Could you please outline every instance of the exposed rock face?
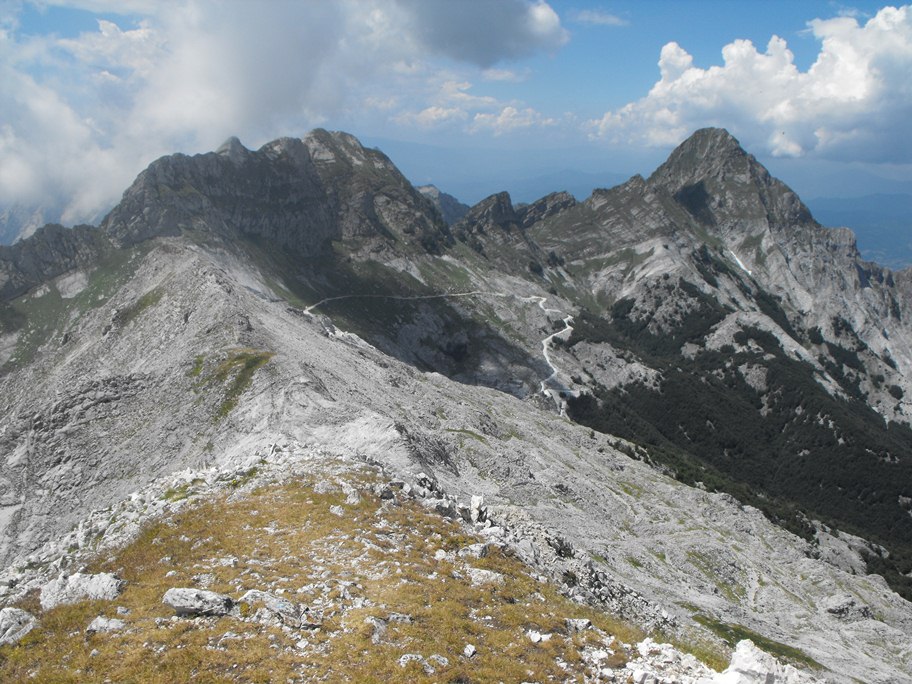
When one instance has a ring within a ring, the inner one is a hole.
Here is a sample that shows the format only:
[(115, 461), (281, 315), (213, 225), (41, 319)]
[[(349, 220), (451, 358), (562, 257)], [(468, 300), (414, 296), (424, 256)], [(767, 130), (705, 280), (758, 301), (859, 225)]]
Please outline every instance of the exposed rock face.
[(210, 591), (190, 588), (171, 588), (165, 594), (161, 602), (172, 608), (178, 616), (197, 615), (207, 615), (214, 616), (227, 615), (235, 604), (229, 596)]
[(400, 243), (398, 249), (408, 251), (412, 243), (422, 250), (439, 250), (452, 239), (446, 225), (436, 212), (428, 211), (431, 202), (414, 189), (382, 152), (364, 148), (352, 135), (316, 130), (303, 139), (283, 138), (269, 143), (256, 152), (245, 149), (236, 138), (230, 139), (216, 152), (190, 157), (179, 154), (161, 158), (139, 175), (117, 206), (102, 221), (100, 233), (83, 227), (68, 231), (57, 225), (47, 225), (27, 240), (10, 247), (0, 247), (0, 298), (6, 301), (55, 276), (88, 264), (112, 243), (121, 247), (134, 245), (156, 237), (176, 236), (190, 230), (210, 239), (248, 237), (310, 257), (327, 254), (331, 240), (352, 240), (376, 246), (378, 235)]
[(513, 207), (509, 193), (502, 192), (490, 196), (471, 208), (462, 221), (462, 225), (472, 232), (491, 233), (497, 230), (508, 232), (515, 230), (520, 223), (520, 219)]
[(576, 204), (575, 198), (567, 192), (556, 192), (548, 195), (522, 208), (520, 212), (523, 227), (527, 228), (538, 222), (572, 207)]
[(29, 238), (8, 247), (0, 247), (0, 301), (7, 301), (50, 279), (90, 264), (100, 256), (104, 249), (106, 241), (97, 231), (87, 226), (79, 226), (68, 230), (57, 224), (48, 224), (37, 231)]
[[(907, 422), (912, 360), (908, 327), (912, 277), (858, 261), (850, 233), (817, 227), (792, 192), (771, 177), (723, 131), (700, 131), (648, 180), (639, 177), (578, 203), (560, 192), (516, 210), (505, 192), (479, 203), (450, 232), (430, 205), (383, 156), (344, 134), (316, 131), (302, 140), (282, 139), (250, 152), (235, 139), (208, 155), (164, 157), (142, 174), (100, 228), (67, 235), (55, 229), (0, 253), (5, 285), (1, 347), (22, 351), (0, 377), (0, 446), (5, 459), (0, 480), (1, 597), (29, 586), (31, 567), (51, 576), (80, 566), (70, 549), (88, 553), (100, 539), (131, 537), (147, 517), (179, 504), (197, 477), (242, 482), (260, 468), (293, 469), (297, 459), (333, 453), (383, 464), (392, 477), (378, 492), (385, 502), (414, 494), (441, 516), (483, 525), (489, 548), (508, 547), (575, 598), (655, 628), (681, 629), (697, 615), (800, 648), (842, 678), (889, 683), (912, 673), (912, 610), (875, 575), (863, 575), (870, 552), (886, 563), (909, 529), (908, 439), (899, 424), (886, 429), (883, 417)], [(718, 491), (711, 478), (726, 467), (763, 506), (773, 496), (797, 497), (801, 506), (836, 519), (816, 545), (776, 527), (757, 509)], [(856, 543), (834, 532), (846, 510), (883, 513), (896, 537)], [(295, 601), (267, 594), (246, 597), (265, 622), (310, 618)], [(557, 415), (555, 407), (588, 403), (601, 421), (592, 432)], [(179, 606), (208, 606), (201, 588), (171, 596)], [(876, 475), (877, 498), (851, 490)], [(775, 446), (775, 468), (752, 448)], [(759, 426), (770, 431), (746, 441), (737, 432)], [(101, 267), (94, 254), (103, 252), (123, 268)], [(455, 558), (484, 557), (485, 543)], [(661, 461), (683, 452), (706, 460)], [(219, 596), (213, 605), (230, 611), (230, 598)], [(497, 586), (497, 577), (480, 574), (477, 581)], [(707, 487), (689, 488), (667, 474)], [(8, 311), (22, 319), (7, 327)]]
[(451, 195), (441, 191), (434, 185), (417, 186), (418, 191), (431, 200), (440, 213), (447, 225), (452, 226), (464, 217), (470, 208), (468, 205), (464, 204)]
[(371, 239), (381, 230), (389, 237), (405, 237), (402, 231), (430, 240), (446, 240), (447, 226), (427, 215), (427, 202), (401, 175), (382, 153), (364, 148), (350, 135), (316, 130), (303, 139), (280, 138), (253, 152), (245, 149), (236, 138), (228, 141), (216, 152), (190, 158), (183, 155), (166, 156), (149, 166), (126, 192), (122, 201), (104, 220), (101, 229), (120, 245), (129, 245), (158, 236), (177, 235), (192, 230), (228, 237), (242, 234), (308, 257), (326, 253), (331, 240)]
[(723, 129), (712, 128), (697, 131), (674, 151), (666, 162), (653, 173), (648, 182), (651, 186), (663, 189), (699, 222), (716, 227), (724, 234), (727, 229), (744, 230), (745, 225), (764, 223), (772, 229), (803, 232), (810, 226), (816, 226), (808, 209), (792, 191), (780, 181), (771, 177), (767, 171), (754, 157), (743, 150), (737, 140)]
[(0, 609), (0, 646), (16, 643), (36, 626), (37, 622), (33, 616), (26, 611), (16, 608), (7, 607)]
[(125, 581), (108, 572), (94, 575), (80, 573), (67, 576), (61, 576), (44, 585), (41, 590), (40, 599), (42, 609), (48, 610), (57, 606), (74, 603), (84, 600), (114, 600), (121, 592), (125, 585)]
[(725, 671), (712, 678), (713, 684), (810, 684), (821, 681), (814, 677), (796, 670), (792, 665), (783, 665), (770, 656), (759, 649), (749, 640), (743, 640), (738, 643), (729, 666)]

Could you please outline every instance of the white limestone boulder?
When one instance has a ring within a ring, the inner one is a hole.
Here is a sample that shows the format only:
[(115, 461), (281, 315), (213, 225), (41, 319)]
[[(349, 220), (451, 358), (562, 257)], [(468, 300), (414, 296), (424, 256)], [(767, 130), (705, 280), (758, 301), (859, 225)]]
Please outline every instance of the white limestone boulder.
[(118, 597), (127, 583), (115, 575), (110, 573), (90, 574), (76, 573), (68, 576), (62, 575), (42, 586), (40, 596), (40, 603), (43, 610), (48, 610), (59, 605), (71, 604), (86, 600), (112, 600)]
[(172, 608), (178, 616), (199, 615), (219, 616), (226, 615), (232, 610), (234, 603), (229, 596), (215, 592), (190, 588), (171, 588), (164, 595), (162, 602)]
[(8, 644), (15, 644), (36, 626), (37, 622), (31, 614), (23, 610), (17, 608), (7, 607), (0, 610), (0, 646)]

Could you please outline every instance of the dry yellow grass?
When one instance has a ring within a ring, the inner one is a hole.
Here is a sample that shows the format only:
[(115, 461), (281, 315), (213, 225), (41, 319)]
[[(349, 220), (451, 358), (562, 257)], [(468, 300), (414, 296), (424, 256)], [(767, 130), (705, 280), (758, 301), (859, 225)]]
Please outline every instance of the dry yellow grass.
[[(268, 486), (247, 494), (190, 506), (169, 518), (151, 523), (136, 541), (112, 557), (98, 559), (90, 571), (115, 571), (129, 582), (122, 596), (114, 602), (84, 602), (39, 613), (41, 625), (16, 646), (0, 648), (0, 681), (85, 682), (291, 682), (308, 681), (411, 682), (582, 681), (585, 665), (578, 654), (586, 644), (605, 644), (606, 636), (594, 630), (568, 635), (564, 619), (587, 617), (602, 631), (629, 643), (644, 636), (635, 629), (563, 598), (553, 586), (533, 580), (519, 561), (496, 550), (484, 558), (434, 560), (436, 549), (454, 551), (478, 540), (460, 526), (424, 509), (417, 502), (382, 503), (368, 492), (376, 476), (363, 472), (345, 476), (362, 494), (359, 504), (348, 504), (340, 487), (321, 494), (313, 488), (319, 478)], [(324, 612), (320, 630), (302, 630), (254, 622), (246, 608), (239, 617), (171, 619), (172, 611), (160, 601), (168, 587), (198, 585), (203, 578), (208, 589), (239, 597), (250, 588), (268, 591)], [(86, 635), (85, 628), (96, 615), (122, 618), (128, 627), (120, 633)], [(420, 662), (400, 666), (399, 658), (407, 653), (444, 656), (448, 664), (432, 663), (436, 673), (429, 675)], [(470, 566), (501, 573), (503, 583), (473, 586), (466, 572)], [(395, 613), (411, 616), (411, 622), (389, 621), (379, 640), (367, 618), (385, 619)], [(536, 645), (527, 636), (528, 629), (555, 635)], [(467, 643), (476, 646), (477, 654), (469, 660), (462, 655)], [(616, 644), (615, 663), (623, 665), (624, 654)], [(341, 517), (330, 510), (334, 505), (344, 509)], [(130, 611), (118, 616), (118, 605)]]

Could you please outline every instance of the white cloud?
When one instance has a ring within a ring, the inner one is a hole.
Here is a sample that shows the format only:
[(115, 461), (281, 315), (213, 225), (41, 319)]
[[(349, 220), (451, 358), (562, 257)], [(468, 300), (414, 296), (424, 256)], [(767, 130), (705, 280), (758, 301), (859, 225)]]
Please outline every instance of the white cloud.
[(490, 130), (496, 136), (511, 132), (520, 129), (526, 129), (534, 127), (550, 126), (558, 123), (555, 119), (546, 117), (532, 108), (518, 109), (512, 106), (505, 106), (499, 112), (491, 113), (476, 113), (470, 130), (474, 132), (485, 130)]
[(304, 132), (327, 121), (359, 121), (368, 116), (426, 127), (470, 121), (475, 113), (493, 111), (505, 106), (494, 98), (472, 94), (469, 80), (491, 67), (488, 77), (507, 74), (503, 62), (559, 48), (568, 39), (557, 15), (543, 0), (468, 0), (459, 4), (437, 0), (339, 0), (333, 2), (181, 0), (178, 4), (143, 0), (51, 0), (47, 2), (125, 18), (99, 21), (96, 29), (71, 38), (19, 36), (16, 15), (22, 6), (5, 4), (11, 12), (0, 24), (0, 202), (51, 205), (66, 197), (68, 221), (90, 220), (113, 203), (136, 174), (156, 157), (174, 151), (196, 152), (213, 149), (231, 134), (253, 146), (277, 136)]
[(600, 10), (582, 10), (575, 12), (572, 16), (572, 20), (578, 23), (590, 24), (600, 26), (625, 26), (630, 25), (628, 21), (616, 15)]
[(163, 46), (159, 35), (149, 27), (148, 22), (142, 22), (138, 28), (124, 31), (116, 24), (107, 20), (98, 20), (98, 33), (84, 33), (77, 39), (60, 39), (57, 44), (60, 48), (70, 53), (79, 62), (117, 70), (129, 70), (141, 75), (149, 75), (157, 61), (163, 54)]
[(477, 96), (470, 92), (472, 86), (470, 82), (456, 79), (448, 71), (431, 76), (427, 85), (429, 93), (423, 98), (431, 102), (430, 106), (415, 110), (406, 110), (394, 117), (399, 124), (416, 125), (428, 129), (436, 128), (464, 121), (470, 117), (470, 112), (480, 110), (489, 111), (503, 105), (491, 96)]
[(423, 128), (434, 128), (447, 123), (465, 120), (468, 116), (468, 112), (462, 108), (456, 107), (446, 107), (434, 105), (417, 112), (404, 112), (396, 118), (400, 123), (417, 125)]
[(874, 161), (907, 160), (912, 153), (912, 136), (907, 135), (912, 109), (912, 5), (900, 8), (884, 8), (862, 26), (850, 16), (809, 22), (810, 31), (822, 44), (816, 60), (806, 73), (798, 69), (784, 39), (773, 36), (762, 53), (749, 41), (739, 39), (723, 47), (723, 65), (702, 69), (694, 66), (691, 55), (674, 42), (663, 46), (659, 61), (661, 78), (645, 97), (588, 123), (593, 135), (606, 139), (663, 146), (677, 143), (697, 128), (709, 125), (726, 126), (746, 143), (780, 156), (798, 156), (811, 153), (834, 158), (854, 158)]

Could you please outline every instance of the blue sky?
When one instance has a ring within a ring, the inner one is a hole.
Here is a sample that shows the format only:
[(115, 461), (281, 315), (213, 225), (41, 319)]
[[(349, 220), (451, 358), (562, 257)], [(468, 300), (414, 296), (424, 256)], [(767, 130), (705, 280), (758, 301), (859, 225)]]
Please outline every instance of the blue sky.
[(564, 183), (579, 194), (588, 185), (610, 185), (628, 174), (650, 172), (684, 136), (704, 125), (725, 126), (773, 171), (806, 196), (869, 192), (877, 188), (912, 189), (912, 8), (867, 2), (710, 1), (370, 0), (238, 2), (125, 0), (0, 1), (0, 205), (57, 206), (66, 222), (91, 220), (110, 207), (139, 171), (162, 153), (209, 151), (234, 134), (252, 149), (280, 135), (302, 135), (314, 126), (347, 130), (383, 150), (416, 182), (433, 182), (469, 202), (506, 187), (526, 201), (546, 183)]

